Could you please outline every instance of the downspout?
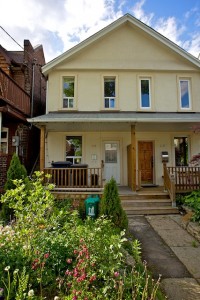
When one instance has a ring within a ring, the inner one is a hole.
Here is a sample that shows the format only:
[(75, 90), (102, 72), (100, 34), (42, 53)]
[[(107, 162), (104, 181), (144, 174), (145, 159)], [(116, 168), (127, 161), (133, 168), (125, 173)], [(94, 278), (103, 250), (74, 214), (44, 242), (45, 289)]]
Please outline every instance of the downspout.
[(34, 59), (34, 62), (32, 64), (32, 86), (31, 101), (31, 118), (33, 117), (34, 101), (34, 93), (35, 77), (35, 63), (36, 59)]

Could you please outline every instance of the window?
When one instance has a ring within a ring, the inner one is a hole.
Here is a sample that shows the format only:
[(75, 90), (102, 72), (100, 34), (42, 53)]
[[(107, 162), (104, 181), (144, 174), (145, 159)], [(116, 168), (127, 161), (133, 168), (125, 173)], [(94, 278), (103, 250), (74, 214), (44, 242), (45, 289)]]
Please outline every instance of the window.
[(175, 155), (175, 165), (178, 166), (188, 166), (188, 138), (186, 137), (174, 137)]
[(117, 163), (117, 144), (115, 143), (106, 143), (105, 146), (105, 163)]
[(63, 80), (63, 108), (74, 108), (74, 88), (75, 78), (73, 77), (64, 77)]
[(116, 81), (114, 77), (106, 77), (108, 78), (104, 78), (104, 108), (115, 108), (116, 106), (116, 84), (115, 80)]
[(140, 107), (143, 108), (150, 108), (151, 106), (151, 98), (150, 83), (150, 79), (147, 79), (145, 78), (140, 80)]
[(6, 154), (8, 153), (8, 128), (4, 128), (3, 126), (1, 133), (1, 143), (0, 152)]
[(189, 109), (190, 107), (190, 81), (188, 80), (182, 79), (179, 81), (180, 87), (180, 105), (181, 109)]
[(82, 159), (82, 137), (80, 136), (66, 136), (66, 161), (68, 161), (74, 164), (78, 164), (81, 163)]

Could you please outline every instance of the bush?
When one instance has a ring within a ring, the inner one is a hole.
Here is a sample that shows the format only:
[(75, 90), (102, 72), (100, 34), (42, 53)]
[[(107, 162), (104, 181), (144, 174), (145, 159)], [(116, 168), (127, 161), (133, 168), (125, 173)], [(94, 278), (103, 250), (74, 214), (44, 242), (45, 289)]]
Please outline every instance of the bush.
[(6, 190), (15, 188), (15, 183), (14, 185), (13, 180), (18, 179), (23, 179), (27, 178), (27, 172), (25, 168), (21, 163), (18, 156), (14, 153), (11, 160), (9, 168), (7, 172), (7, 179), (4, 189), (5, 187), (5, 191)]
[(184, 197), (184, 204), (189, 207), (193, 210), (194, 214), (192, 217), (192, 220), (200, 223), (200, 190), (199, 190), (191, 192), (189, 195), (188, 195)]
[(127, 229), (128, 225), (128, 219), (126, 214), (121, 205), (121, 201), (119, 195), (117, 186), (116, 182), (114, 178), (110, 178), (112, 179), (105, 185), (104, 192), (102, 198), (100, 202), (100, 215), (104, 215), (110, 218), (114, 224), (122, 230)]
[[(5, 190), (14, 189), (15, 187), (14, 181), (15, 179), (19, 179), (28, 180), (27, 177), (27, 172), (25, 168), (21, 163), (18, 156), (14, 153), (11, 160), (9, 168), (7, 172), (7, 180), (4, 188)], [(6, 223), (10, 222), (13, 219), (14, 215), (13, 210), (8, 207), (10, 206), (6, 203), (2, 205), (0, 215), (0, 220)]]

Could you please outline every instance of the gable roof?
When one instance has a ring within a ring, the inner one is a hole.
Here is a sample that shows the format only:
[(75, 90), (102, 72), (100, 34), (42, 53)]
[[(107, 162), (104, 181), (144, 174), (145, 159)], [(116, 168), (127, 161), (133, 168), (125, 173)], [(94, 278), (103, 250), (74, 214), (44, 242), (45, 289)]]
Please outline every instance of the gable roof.
[(46, 75), (55, 67), (71, 56), (77, 53), (86, 47), (90, 45), (110, 32), (115, 29), (126, 23), (129, 23), (138, 28), (142, 30), (179, 55), (189, 61), (195, 66), (200, 67), (200, 60), (189, 53), (176, 44), (159, 33), (152, 28), (142, 22), (129, 14), (125, 14), (125, 15), (115, 21), (109, 25), (88, 38), (75, 46), (54, 59), (48, 63), (42, 68), (42, 72)]

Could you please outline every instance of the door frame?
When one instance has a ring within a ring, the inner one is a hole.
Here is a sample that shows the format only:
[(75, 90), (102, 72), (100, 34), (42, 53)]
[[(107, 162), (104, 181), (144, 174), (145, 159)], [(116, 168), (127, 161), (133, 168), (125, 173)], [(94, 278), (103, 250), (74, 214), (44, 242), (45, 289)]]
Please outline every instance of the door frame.
[[(138, 185), (139, 183), (141, 184), (145, 186), (146, 185), (146, 186), (151, 185), (155, 185), (155, 169), (156, 171), (155, 164), (155, 140), (149, 140), (151, 139), (146, 140), (144, 139), (140, 139), (142, 140), (137, 140), (137, 167), (138, 173), (137, 171), (136, 177), (138, 181)], [(141, 180), (142, 179), (138, 177), (140, 176), (139, 169), (139, 143), (142, 142), (150, 142), (152, 143), (152, 147), (153, 161), (152, 179), (152, 184), (146, 184), (142, 184)]]

